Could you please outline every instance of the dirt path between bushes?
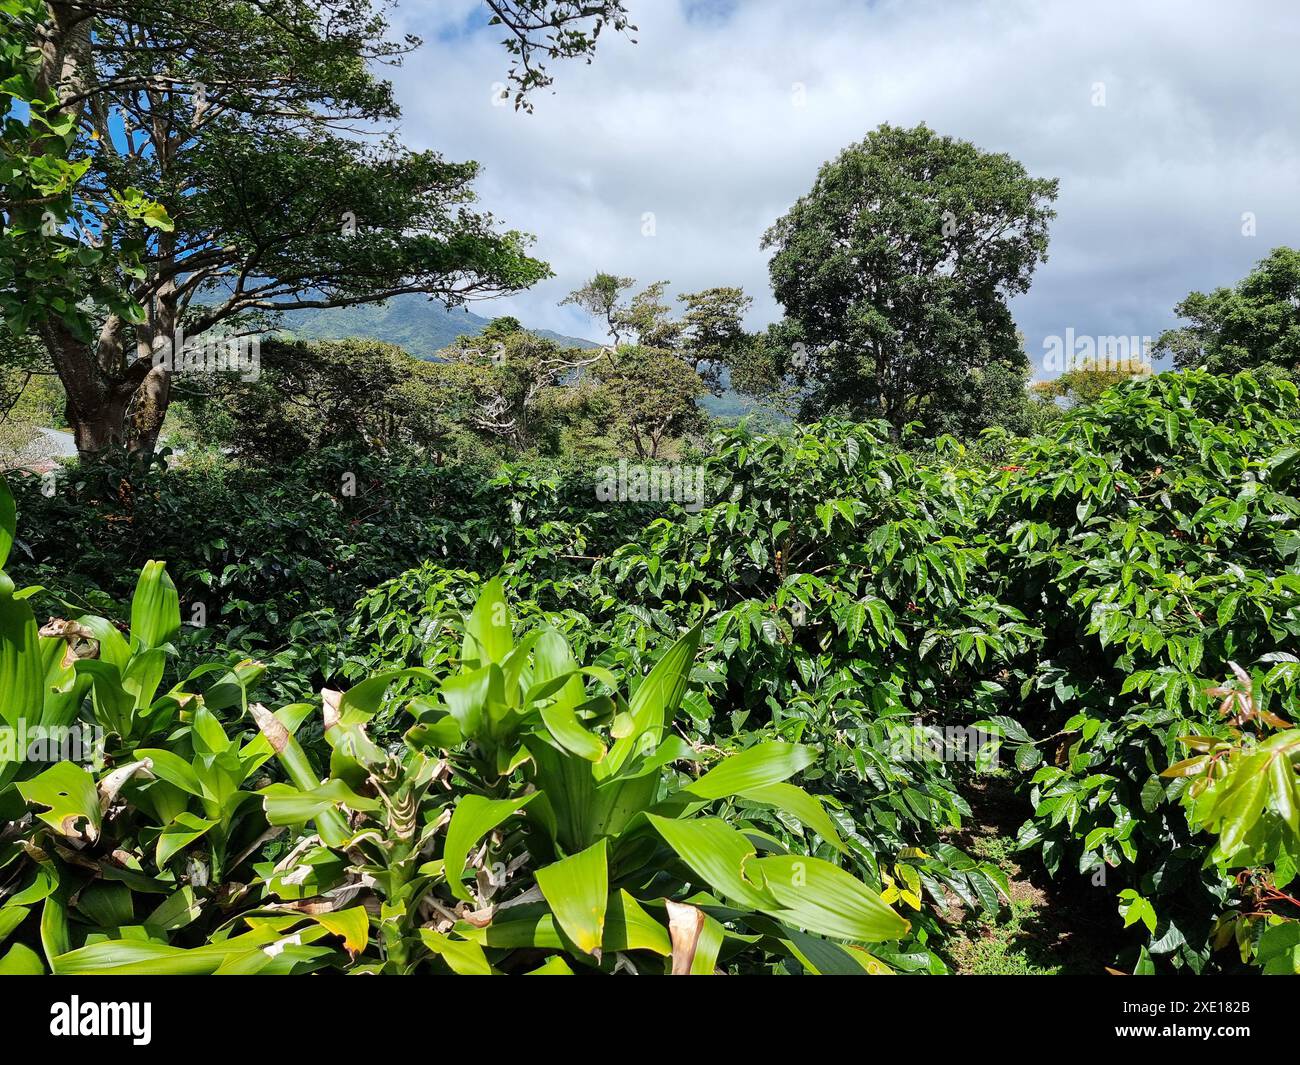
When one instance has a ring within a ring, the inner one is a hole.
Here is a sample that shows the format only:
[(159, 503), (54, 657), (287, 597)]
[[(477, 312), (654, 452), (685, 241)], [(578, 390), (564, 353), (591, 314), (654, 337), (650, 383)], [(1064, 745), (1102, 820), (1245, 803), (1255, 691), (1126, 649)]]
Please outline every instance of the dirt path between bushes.
[(996, 914), (969, 915), (958, 905), (945, 922), (956, 926), (943, 952), (957, 975), (1103, 975), (1122, 945), (1122, 924), (1115, 907), (1116, 886), (1095, 886), (1092, 877), (1061, 871), (1052, 879), (1034, 852), (1015, 852), (1016, 834), (1030, 812), (1022, 796), (1016, 796), (1011, 779), (986, 775), (963, 792), (972, 809), (972, 816), (962, 829), (951, 834), (947, 840), (977, 858), (994, 862), (1005, 871), (1010, 883), (1011, 901)]

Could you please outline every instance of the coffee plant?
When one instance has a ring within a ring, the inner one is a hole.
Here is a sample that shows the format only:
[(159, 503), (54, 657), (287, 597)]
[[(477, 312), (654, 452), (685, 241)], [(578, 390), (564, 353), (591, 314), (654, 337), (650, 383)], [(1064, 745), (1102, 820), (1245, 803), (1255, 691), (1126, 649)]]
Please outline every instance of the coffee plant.
[[(953, 969), (950, 935), (974, 914), (996, 920), (1012, 896), (1006, 865), (971, 844), (999, 788), (1021, 804), (1016, 860), (1104, 902), (1117, 972), (1298, 971), (1300, 954), (1297, 638), (1300, 634), (1300, 398), (1286, 379), (1187, 372), (1129, 382), (1066, 414), (1048, 437), (923, 441), (879, 423), (826, 422), (758, 433), (742, 425), (719, 433), (701, 457), (706, 494), (699, 505), (596, 500), (589, 471), (518, 464), (483, 473), (321, 452), (267, 486), (246, 472), (226, 486), (189, 471), (149, 472), (130, 495), (90, 474), (48, 498), (25, 480), (0, 493), (0, 561), (28, 584), (0, 578), (0, 678), (6, 734), (85, 725), (96, 736), (92, 759), (40, 758), (9, 743), (0, 772), (0, 966), (28, 972), (943, 973)], [(110, 498), (109, 521), (75, 550), (57, 533), (82, 497)], [(188, 605), (209, 596), (224, 603), (206, 630), (182, 623)], [(338, 471), (354, 466), (363, 491), (347, 495)], [(158, 544), (131, 530), (168, 529)]]

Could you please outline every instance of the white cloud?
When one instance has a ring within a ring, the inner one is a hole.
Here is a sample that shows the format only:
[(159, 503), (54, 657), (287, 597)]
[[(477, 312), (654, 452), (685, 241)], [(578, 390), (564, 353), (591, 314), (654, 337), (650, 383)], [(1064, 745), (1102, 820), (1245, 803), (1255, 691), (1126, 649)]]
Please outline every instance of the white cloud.
[[(509, 66), (497, 29), (481, 26), (477, 0), (401, 8), (401, 26), (425, 36), (426, 44), (395, 75), (407, 143), (482, 162), (481, 201), (511, 227), (533, 232), (557, 276), (525, 293), (475, 308), (484, 313), (514, 313), (529, 324), (591, 335), (594, 329), (560, 298), (597, 269), (674, 282), (674, 293), (720, 284), (742, 284), (755, 299), (754, 327), (780, 315), (769, 293), (761, 234), (811, 183), (819, 165), (881, 122), (928, 125), (1022, 160), (1032, 173), (1062, 180), (1049, 262), (1039, 269), (1032, 291), (1012, 305), (1033, 356), (1041, 352), (1042, 337), (1073, 327), (1078, 334), (1155, 334), (1172, 323), (1172, 305), (1190, 290), (1232, 282), (1278, 244), (1300, 245), (1300, 222), (1293, 207), (1300, 160), (1292, 131), (1300, 126), (1300, 81), (1291, 47), (1300, 16), (1291, 0), (1236, 5), (1182, 0), (958, 3), (752, 0), (733, 4), (629, 0), (639, 43), (604, 36), (593, 64), (553, 63), (556, 93), (538, 95), (531, 115), (492, 105), (492, 88)], [(1258, 217), (1258, 237), (1241, 236), (1241, 215), (1250, 210)], [(655, 213), (656, 236), (641, 236), (643, 213)], [(1105, 107), (1091, 104), (1097, 82), (1105, 85)]]

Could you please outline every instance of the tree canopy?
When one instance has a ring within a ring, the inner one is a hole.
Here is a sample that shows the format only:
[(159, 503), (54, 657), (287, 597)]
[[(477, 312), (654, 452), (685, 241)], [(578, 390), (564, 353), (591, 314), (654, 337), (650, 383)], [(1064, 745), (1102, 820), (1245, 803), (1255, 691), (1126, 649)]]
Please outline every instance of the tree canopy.
[[(361, 0), (276, 0), (269, 4), (219, 0), (196, 9), (121, 0), (88, 0), (78, 4), (51, 2), (38, 26), (39, 60), (28, 97), (47, 101), (58, 134), (67, 128), (78, 181), (66, 181), (60, 226), (85, 233), (72, 260), (83, 291), (122, 293), (95, 315), (93, 336), (71, 316), (51, 315), (37, 325), (68, 394), (68, 416), (84, 454), (119, 444), (151, 450), (171, 398), (172, 375), (166, 364), (182, 335), (194, 339), (211, 328), (261, 328), (268, 315), (291, 308), (344, 306), (418, 292), (450, 302), (521, 289), (548, 275), (547, 266), (527, 253), (529, 239), (473, 208), (475, 165), (405, 148), (391, 132), (400, 113), (389, 83), (374, 73), (419, 45), (415, 38), (391, 39), (384, 4)], [(494, 23), (508, 27), (519, 94), (550, 83), (542, 59), (591, 55), (600, 27), (629, 28), (619, 3), (490, 3)], [(81, 244), (107, 251), (131, 250), (135, 224), (156, 200), (166, 221), (140, 250), (138, 265), (116, 254), (81, 254)], [(124, 209), (121, 189), (131, 189), (136, 209)]]
[(1045, 259), (1057, 181), (1031, 177), (1022, 165), (1004, 154), (984, 152), (968, 142), (938, 134), (923, 125), (908, 130), (884, 124), (821, 168), (812, 189), (766, 232), (762, 247), (774, 250), (769, 269), (774, 293), (787, 315), (776, 369), (804, 387), (804, 414), (836, 413), (885, 418), (897, 427), (915, 419), (934, 424), (945, 409), (959, 404), (974, 371), (999, 364), (1012, 371), (1028, 368), (1007, 302), (1009, 296), (1027, 289), (1036, 265)]
[(1175, 312), (1192, 324), (1164, 332), (1157, 341), (1156, 352), (1171, 355), (1177, 369), (1203, 367), (1215, 373), (1231, 373), (1270, 366), (1290, 371), (1300, 370), (1300, 250), (1279, 246), (1264, 259), (1244, 278), (1233, 287), (1220, 287), (1208, 293), (1192, 292), (1176, 306)]

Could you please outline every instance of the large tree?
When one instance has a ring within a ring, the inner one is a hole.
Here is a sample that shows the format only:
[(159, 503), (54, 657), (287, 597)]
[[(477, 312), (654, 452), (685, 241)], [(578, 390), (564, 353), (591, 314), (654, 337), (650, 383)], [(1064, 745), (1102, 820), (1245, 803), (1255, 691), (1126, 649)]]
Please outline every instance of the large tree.
[(1289, 371), (1300, 369), (1300, 250), (1279, 246), (1233, 287), (1220, 287), (1209, 293), (1193, 292), (1177, 305), (1174, 312), (1192, 324), (1164, 332), (1156, 343), (1156, 353), (1171, 355), (1178, 369), (1204, 367), (1215, 373), (1232, 374), (1242, 370), (1275, 367)]
[(357, 338), (315, 342), (276, 336), (263, 345), (259, 373), (253, 378), (234, 373), (218, 375), (210, 387), (184, 403), (181, 444), (219, 447), (263, 465), (283, 463), (330, 445), (411, 446), (442, 454), (456, 449), (458, 441), (471, 434), (468, 425), (473, 406), (461, 383), (447, 374), (445, 365), (413, 358), (396, 345), (369, 339)]
[[(70, 157), (88, 165), (59, 224), (84, 235), (83, 245), (109, 251), (135, 238), (138, 227), (116, 189), (164, 205), (171, 225), (153, 231), (136, 270), (115, 255), (87, 256), (83, 284), (121, 290), (127, 300), (101, 309), (90, 337), (75, 316), (49, 315), (37, 325), (68, 395), (67, 414), (83, 456), (120, 443), (145, 452), (153, 447), (169, 402), (181, 337), (261, 328), (268, 316), (289, 308), (345, 306), (419, 292), (451, 302), (523, 288), (548, 274), (545, 264), (527, 255), (528, 237), (499, 230), (491, 216), (472, 209), (475, 163), (449, 163), (433, 152), (410, 152), (390, 135), (399, 112), (388, 83), (374, 74), (375, 65), (398, 62), (418, 41), (389, 39), (382, 3), (360, 0), (214, 0), (197, 6), (151, 0), (48, 0), (39, 35), (41, 57), (33, 95), (58, 99), (54, 114), (78, 131)], [(590, 55), (599, 25), (627, 26), (621, 3), (488, 2), (494, 21), (506, 27), (520, 92), (548, 83), (541, 58)]]
[[(127, 292), (104, 280), (110, 254), (119, 260), (111, 266), (118, 271), (137, 269), (145, 226), (165, 227), (169, 222), (160, 206), (145, 199), (138, 189), (112, 190), (111, 206), (121, 226), (117, 243), (106, 251), (101, 242), (85, 242), (74, 213), (76, 188), (89, 166), (88, 159), (76, 158), (78, 137), (77, 111), (64, 107), (47, 74), (52, 57), (47, 46), (50, 12), (43, 0), (9, 0), (0, 7), (0, 216), (0, 319), (9, 334), (19, 337), (49, 314), (62, 318), (85, 334), (90, 322), (81, 305), (87, 299), (108, 310), (129, 314), (137, 312)], [(0, 364), (8, 362), (0, 351)]]
[(708, 391), (699, 375), (675, 353), (665, 349), (631, 344), (622, 346), (593, 368), (601, 387), (600, 394), (609, 412), (609, 421), (615, 438), (630, 444), (638, 457), (644, 459), (663, 459), (671, 442), (703, 429), (707, 419), (697, 401)]
[(622, 293), (634, 284), (633, 278), (598, 272), (594, 277), (572, 292), (560, 302), (560, 306), (571, 305), (577, 306), (599, 321), (606, 329), (615, 347), (620, 343), (625, 324), (621, 317), (622, 305)]
[(479, 336), (463, 336), (439, 354), (438, 372), (445, 387), (467, 406), (458, 418), (469, 428), (488, 439), (496, 439), (513, 449), (554, 448), (560, 428), (584, 415), (592, 397), (583, 371), (607, 359), (606, 350), (567, 347), (523, 329), (514, 317), (496, 318)]
[(673, 441), (701, 430), (707, 420), (698, 402), (707, 393), (722, 394), (727, 373), (744, 358), (755, 340), (743, 327), (743, 317), (752, 300), (738, 287), (717, 287), (677, 296), (684, 309), (675, 319), (666, 295), (669, 281), (654, 281), (627, 299), (622, 294), (633, 287), (633, 279), (600, 272), (562, 302), (577, 304), (605, 322), (616, 342), (608, 357), (592, 365), (589, 376), (598, 383), (614, 436), (631, 445), (639, 458), (663, 458)]
[(805, 414), (840, 412), (859, 417), (884, 417), (898, 427), (914, 419), (937, 425), (944, 410), (960, 405), (975, 371), (999, 364), (1008, 373), (1024, 372), (1026, 361), (1008, 305), (1008, 296), (1027, 290), (1035, 266), (1045, 259), (1057, 181), (1032, 177), (1008, 155), (983, 152), (968, 142), (938, 134), (923, 125), (908, 129), (883, 125), (821, 167), (813, 188), (767, 231), (762, 246), (774, 250), (769, 269), (775, 295), (785, 310), (782, 351), (780, 372), (803, 386)]
[(666, 294), (670, 281), (654, 281), (626, 300), (622, 294), (634, 286), (634, 279), (601, 272), (560, 302), (577, 305), (605, 324), (617, 349), (625, 340), (644, 349), (656, 349), (672, 353), (700, 377), (709, 391), (720, 395), (726, 373), (734, 362), (741, 359), (755, 338), (744, 329), (743, 318), (753, 300), (739, 287), (715, 287), (676, 297), (683, 307), (680, 317), (674, 318)]

